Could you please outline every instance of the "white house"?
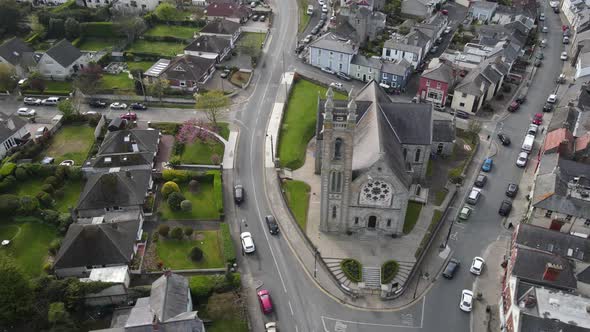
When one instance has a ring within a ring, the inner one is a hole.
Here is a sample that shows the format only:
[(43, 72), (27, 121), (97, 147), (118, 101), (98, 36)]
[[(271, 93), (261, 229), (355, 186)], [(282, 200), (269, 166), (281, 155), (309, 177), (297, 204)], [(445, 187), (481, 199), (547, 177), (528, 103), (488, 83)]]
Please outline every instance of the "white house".
[(157, 0), (77, 0), (78, 5), (90, 8), (94, 8), (107, 7), (112, 5), (115, 10), (126, 13), (132, 13), (153, 11), (162, 1)]
[(384, 43), (383, 51), (381, 57), (386, 60), (393, 61), (400, 61), (404, 59), (410, 63), (413, 68), (417, 68), (418, 65), (422, 60), (424, 56), (429, 49), (431, 44), (431, 39), (422, 32), (417, 30), (414, 30), (405, 37), (397, 36), (392, 39), (388, 40)]
[(490, 87), (492, 87), (492, 82), (483, 75), (479, 69), (476, 69), (471, 72), (455, 87), (451, 107), (454, 110), (458, 110), (472, 113), (476, 113), (481, 107), (484, 101), (489, 98), (488, 95)]
[(4, 113), (0, 113), (0, 159), (4, 158), (9, 150), (19, 144), (22, 138), (29, 133), (25, 127), (26, 121), (18, 116), (14, 115), (8, 116)]
[(88, 54), (83, 53), (69, 42), (65, 39), (63, 39), (44, 53), (37, 64), (37, 69), (43, 77), (56, 80), (65, 80), (80, 69), (87, 65), (91, 58)]
[(320, 68), (329, 68), (336, 72), (342, 72), (348, 74), (350, 66), (353, 56), (357, 53), (358, 49), (354, 44), (349, 41), (343, 41), (330, 33), (328, 33), (310, 44), (309, 49), (310, 49), (308, 61), (312, 66)]

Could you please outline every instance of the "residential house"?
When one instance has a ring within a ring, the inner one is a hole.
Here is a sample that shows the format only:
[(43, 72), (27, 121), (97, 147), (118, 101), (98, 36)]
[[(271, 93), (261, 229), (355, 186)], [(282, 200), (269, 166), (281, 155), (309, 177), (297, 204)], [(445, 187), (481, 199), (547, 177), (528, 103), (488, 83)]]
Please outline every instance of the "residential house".
[(443, 62), (439, 62), (437, 65), (424, 71), (421, 76), (418, 90), (418, 94), (421, 100), (425, 100), (442, 106), (446, 105), (449, 93), (453, 88), (458, 76), (457, 70), (453, 66)]
[(558, 128), (558, 129), (550, 131), (547, 133), (541, 153), (542, 155), (547, 154), (558, 153), (563, 156), (572, 156), (574, 149), (574, 138), (571, 132), (566, 128)]
[(456, 135), (455, 126), (454, 122), (450, 120), (433, 120), (433, 129), (432, 146), (431, 151), (439, 155), (445, 156), (449, 156), (453, 153), (453, 149)]
[(401, 13), (408, 16), (420, 18), (425, 18), (432, 14), (435, 10), (436, 4), (443, 2), (439, 0), (403, 0), (402, 2)]
[(92, 59), (89, 55), (82, 52), (65, 39), (63, 39), (45, 52), (41, 57), (37, 65), (37, 69), (42, 76), (48, 79), (57, 80), (65, 80), (80, 69), (87, 65)]
[(487, 22), (491, 20), (495, 13), (498, 4), (494, 2), (489, 2), (485, 0), (477, 1), (472, 2), (469, 8), (469, 13), (473, 19), (477, 20), (481, 22)]
[(468, 8), (473, 1), (474, 0), (455, 0), (455, 3), (467, 8)]
[(168, 80), (171, 88), (191, 92), (195, 92), (207, 82), (215, 70), (215, 66), (216, 60), (184, 54), (176, 57), (171, 60), (161, 59), (143, 74), (149, 79), (153, 79), (157, 77), (161, 77)]
[(384, 84), (388, 85), (393, 88), (400, 89), (405, 89), (407, 83), (409, 79), (413, 69), (410, 63), (407, 60), (403, 59), (400, 61), (384, 61), (381, 70), (380, 82)]
[(363, 46), (367, 41), (371, 41), (375, 40), (379, 33), (385, 28), (386, 22), (386, 15), (381, 12), (371, 10), (371, 7), (353, 4), (341, 9), (340, 13), (340, 17), (344, 18), (344, 22), (340, 24), (347, 24), (356, 34), (355, 39)]
[(590, 164), (590, 132), (586, 132), (583, 136), (576, 138), (575, 142), (574, 155), (574, 160), (587, 164)]
[(575, 73), (574, 78), (577, 79), (590, 75), (590, 30), (577, 34), (574, 44), (575, 45), (572, 51), (573, 56), (575, 60)]
[(382, 65), (382, 61), (378, 58), (370, 57), (366, 57), (362, 55), (357, 54), (352, 57), (352, 62), (351, 60), (349, 75), (353, 78), (364, 82), (368, 82), (372, 80), (377, 80), (380, 76), (380, 72)]
[(358, 50), (357, 46), (353, 44), (349, 41), (345, 42), (341, 40), (331, 33), (329, 33), (320, 37), (310, 44), (309, 48), (308, 63), (315, 67), (322, 68), (329, 68), (336, 72), (350, 73), (350, 64), (353, 57), (357, 54)]
[(93, 268), (90, 272), (88, 278), (81, 278), (80, 281), (85, 282), (102, 282), (111, 284), (112, 285), (98, 292), (86, 294), (84, 297), (84, 304), (88, 306), (101, 306), (123, 304), (128, 301), (128, 290), (130, 282), (129, 267), (125, 265), (117, 266), (99, 268)]
[(245, 23), (251, 15), (252, 10), (247, 6), (229, 2), (215, 2), (210, 4), (206, 8), (205, 12), (208, 21), (212, 21), (220, 19), (224, 19), (238, 23)]
[(35, 67), (36, 63), (33, 56), (34, 52), (33, 48), (19, 38), (14, 37), (7, 40), (0, 45), (0, 63), (8, 64), (15, 69), (16, 75), (20, 78), (24, 78), (30, 69)]
[(158, 0), (81, 0), (85, 2), (87, 7), (93, 8), (102, 7), (107, 7), (112, 5), (112, 7), (115, 11), (126, 14), (130, 14), (145, 13), (155, 10), (157, 6), (162, 2)]
[(482, 69), (478, 68), (473, 70), (463, 78), (463, 80), (455, 86), (451, 108), (454, 110), (458, 110), (473, 113), (477, 112), (482, 106), (488, 95), (489, 90), (492, 86), (492, 82), (482, 74)]
[(584, 0), (563, 0), (561, 4), (561, 11), (566, 19), (569, 26), (573, 26), (577, 25), (575, 23), (578, 15), (585, 11), (589, 9)]
[(420, 64), (430, 48), (433, 42), (432, 38), (427, 35), (423, 32), (419, 30), (412, 30), (408, 35), (404, 36), (395, 35), (392, 39), (387, 40), (384, 44), (382, 55), (383, 60), (396, 61), (400, 61), (404, 59), (410, 63), (415, 70), (419, 64)]
[(200, 35), (205, 36), (215, 36), (225, 38), (230, 40), (230, 44), (231, 48), (235, 47), (237, 39), (238, 39), (242, 31), (239, 23), (222, 18), (222, 19), (213, 20), (207, 23), (199, 32)]
[(14, 114), (9, 116), (4, 113), (0, 113), (0, 159), (4, 158), (10, 149), (19, 145), (23, 141), (30, 135), (26, 127), (26, 121), (20, 117)]
[(372, 11), (383, 11), (385, 5), (385, 1), (383, 0), (340, 0), (340, 8), (342, 9), (353, 6), (364, 6), (368, 8)]
[(191, 42), (184, 50), (184, 54), (194, 56), (216, 60), (214, 61), (218, 63), (222, 61), (230, 54), (231, 48), (231, 40), (222, 37), (214, 36), (201, 35)]

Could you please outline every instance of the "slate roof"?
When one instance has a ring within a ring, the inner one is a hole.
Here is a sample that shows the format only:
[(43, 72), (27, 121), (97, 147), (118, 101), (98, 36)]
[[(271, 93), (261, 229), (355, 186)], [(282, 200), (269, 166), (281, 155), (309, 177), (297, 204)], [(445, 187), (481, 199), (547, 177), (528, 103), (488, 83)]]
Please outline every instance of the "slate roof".
[(26, 125), (26, 121), (20, 117), (15, 115), (11, 115), (9, 116), (1, 112), (0, 113), (0, 144), (13, 135)]
[(109, 208), (115, 206), (138, 206), (143, 205), (148, 188), (151, 175), (151, 170), (129, 170), (127, 171), (117, 171), (90, 175), (79, 198), (77, 210), (81, 210)]
[(565, 128), (569, 130), (569, 131), (573, 133), (578, 117), (579, 111), (572, 107), (557, 107), (553, 113), (553, 116), (548, 126), (547, 131), (550, 132), (557, 129), (561, 128)]
[(213, 3), (209, 4), (206, 8), (206, 15), (216, 17), (226, 17), (244, 19), (248, 17), (251, 11), (249, 7), (244, 6), (233, 3)]
[(210, 22), (201, 29), (200, 33), (218, 34), (227, 35), (232, 35), (240, 29), (241, 24), (225, 19), (217, 19)]
[(494, 10), (496, 9), (498, 5), (497, 3), (490, 2), (483, 0), (485, 1), (477, 1), (471, 2), (471, 10), (475, 9), (484, 10)]
[(90, 224), (79, 224), (75, 223), (70, 226), (62, 242), (60, 249), (55, 259), (54, 265), (56, 269), (76, 267), (109, 265), (122, 264), (128, 264), (133, 254), (133, 249), (140, 223), (138, 219), (128, 221), (112, 223)]
[(22, 40), (19, 38), (14, 37), (5, 41), (5, 42), (0, 45), (0, 56), (8, 62), (13, 65), (18, 65), (25, 56), (34, 52), (34, 49)]
[(450, 65), (449, 65), (441, 61), (437, 67), (431, 69), (425, 70), (421, 76), (428, 79), (448, 83), (452, 83), (454, 80), (454, 68)]
[(192, 42), (187, 46), (185, 47), (184, 51), (203, 52), (215, 53), (219, 54), (224, 52), (223, 51), (230, 47), (230, 40), (228, 39), (216, 36), (201, 35)]
[(82, 52), (65, 39), (62, 40), (49, 49), (45, 54), (49, 56), (61, 65), (62, 67), (66, 68), (69, 66), (82, 56)]
[[(517, 256), (512, 270), (512, 274), (524, 281), (536, 284), (549, 286), (560, 289), (573, 290), (577, 288), (577, 282), (571, 265), (568, 260), (559, 256), (534, 250), (522, 248), (517, 248)], [(544, 280), (543, 277), (547, 263), (561, 265), (563, 268), (557, 276), (555, 281)]]
[(577, 104), (575, 105), (583, 111), (586, 110), (590, 110), (590, 84), (585, 84), (580, 87), (579, 95), (578, 93)]
[(341, 53), (350, 54), (356, 54), (356, 49), (352, 43), (346, 41), (339, 38), (331, 33), (329, 33), (322, 36), (311, 43), (309, 47), (323, 49)]
[(412, 66), (411, 65), (405, 58), (400, 61), (396, 62), (390, 61), (384, 61), (381, 70), (383, 72), (400, 76), (404, 76), (408, 72), (408, 68)]
[(562, 257), (575, 259), (586, 262), (590, 262), (590, 241), (587, 239), (553, 230), (525, 223), (518, 224), (516, 235), (515, 243), (520, 247), (539, 250), (558, 255)]
[(562, 321), (548, 318), (544, 318), (526, 314), (521, 311), (520, 320), (520, 328), (519, 332), (588, 332), (589, 329), (579, 326), (571, 325)]
[(169, 276), (165, 275), (162, 276), (152, 283), (150, 298), (149, 300), (150, 306), (160, 321), (165, 321), (187, 311), (189, 291), (188, 280), (184, 277), (170, 272)]
[[(490, 83), (481, 73), (479, 68), (473, 70), (463, 78), (461, 82), (455, 87), (455, 91), (457, 91), (476, 96), (482, 96), (485, 92)], [(483, 91), (480, 89), (483, 83), (484, 88)]]
[(199, 82), (203, 76), (205, 76), (215, 63), (215, 59), (210, 59), (188, 55), (183, 55), (173, 59), (165, 70), (164, 69), (160, 75), (165, 75), (166, 79), (170, 79)]
[(382, 66), (382, 64), (381, 60), (376, 58), (363, 56), (364, 55), (355, 54), (352, 58), (351, 64), (363, 66), (363, 67), (374, 68), (380, 70)]
[(432, 144), (432, 109), (431, 105), (418, 103), (407, 103), (393, 102), (381, 104), (382, 113), (386, 118), (389, 125), (393, 127), (393, 130), (403, 144), (428, 145)]
[(156, 153), (158, 149), (159, 136), (160, 134), (159, 130), (133, 129), (131, 130), (121, 130), (107, 133), (99, 149), (98, 154), (109, 154), (135, 152), (147, 152)]
[(482, 73), (483, 75), (497, 86), (502, 78), (502, 76), (499, 72), (494, 69), (492, 64), (488, 64), (484, 69)]
[(451, 120), (433, 120), (432, 141), (435, 142), (455, 142), (455, 126)]

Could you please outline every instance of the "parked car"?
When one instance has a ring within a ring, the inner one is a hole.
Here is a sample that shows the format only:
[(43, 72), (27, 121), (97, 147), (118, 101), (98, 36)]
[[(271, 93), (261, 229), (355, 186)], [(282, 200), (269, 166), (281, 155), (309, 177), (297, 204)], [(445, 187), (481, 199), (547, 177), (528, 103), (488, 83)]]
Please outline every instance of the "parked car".
[(470, 268), (470, 272), (475, 275), (481, 275), (481, 273), (484, 267), (485, 263), (484, 259), (480, 257), (476, 256), (473, 260)]
[(544, 59), (544, 54), (541, 52), (540, 52), (536, 54), (536, 58), (541, 60)]
[(470, 115), (466, 112), (462, 111), (455, 111), (455, 116), (459, 118), (465, 119), (469, 119)]
[(315, 26), (317, 27), (315, 27), (309, 32), (313, 35), (317, 35), (319, 32), (319, 27)]
[(96, 115), (99, 113), (95, 111), (85, 111), (87, 112), (83, 112), (82, 115), (91, 116)]
[(463, 290), (461, 295), (460, 306), (459, 306), (461, 310), (467, 312), (471, 312), (472, 310), (473, 296), (473, 292), (467, 289)]
[(265, 22), (266, 18), (266, 16), (262, 15), (261, 17), (260, 15), (259, 21), (264, 22)]
[(48, 132), (48, 128), (44, 126), (37, 128), (34, 138), (36, 139), (44, 137), (44, 135)]
[(515, 100), (516, 102), (520, 104), (524, 104), (526, 100), (526, 95), (523, 94), (523, 95), (518, 96)]
[(569, 44), (569, 38), (568, 36), (564, 36), (562, 41), (564, 45), (565, 44)]
[(53, 157), (47, 156), (42, 159), (41, 164), (46, 165), (53, 164), (55, 160)]
[(330, 82), (330, 87), (334, 87), (334, 88), (342, 90), (343, 88), (343, 87), (342, 83), (336, 82), (332, 82), (331, 84)]
[(25, 107), (21, 108), (20, 107), (17, 111), (17, 115), (25, 117), (32, 117), (36, 115), (36, 111), (34, 109), (30, 109)]
[(61, 99), (60, 97), (50, 97), (42, 100), (42, 105), (49, 106), (56, 106)]
[(447, 26), (443, 32), (445, 34), (447, 34), (451, 32), (452, 31), (452, 27), (448, 26)]
[(544, 21), (545, 19), (545, 14), (543, 13), (541, 13), (539, 17), (539, 21)]
[(555, 94), (551, 94), (547, 99), (547, 103), (555, 104), (557, 101), (557, 95)]
[(302, 41), (305, 45), (306, 44), (310, 43), (313, 38), (313, 35), (309, 34), (311, 35), (307, 35)]
[(278, 326), (276, 322), (269, 322), (265, 324), (265, 326), (266, 332), (278, 332)]
[(541, 67), (542, 65), (542, 60), (538, 59), (534, 62), (534, 66), (537, 67)]
[(503, 200), (499, 209), (499, 214), (502, 216), (506, 216), (510, 213), (512, 206), (512, 202), (509, 200)]
[(527, 135), (531, 135), (536, 136), (538, 129), (539, 126), (533, 123), (531, 123), (527, 131)]
[(320, 69), (324, 72), (331, 74), (335, 74), (335, 70), (334, 72), (331, 68), (327, 67), (323, 67)]
[(147, 110), (148, 108), (148, 107), (141, 103), (134, 103), (130, 105), (130, 108), (134, 110)]
[(516, 165), (519, 167), (525, 167), (528, 160), (528, 153), (524, 151), (523, 151), (521, 152), (520, 152), (517, 158)]
[(234, 186), (234, 200), (237, 205), (239, 205), (244, 201), (245, 195), (244, 189), (242, 185), (239, 184)]
[(548, 33), (548, 27), (547, 26), (543, 26), (542, 31), (544, 33)]
[(30, 97), (25, 97), (23, 101), (25, 105), (32, 105), (36, 106), (41, 105), (42, 101), (41, 99)]
[(328, 11), (328, 6), (324, 4), (322, 7), (322, 11), (323, 13), (327, 13)]
[(517, 184), (511, 183), (509, 184), (508, 185), (505, 194), (509, 197), (515, 197), (517, 193), (519, 188)]
[(443, 276), (444, 277), (448, 279), (452, 279), (456, 271), (459, 267), (460, 266), (460, 262), (453, 258), (451, 259), (450, 259), (445, 268), (442, 274)]
[(511, 141), (509, 137), (502, 133), (497, 134), (498, 138), (502, 144), (502, 145), (507, 146), (511, 144)]
[(481, 188), (483, 188), (487, 182), (487, 177), (485, 174), (481, 173), (477, 176), (477, 177), (474, 183), (475, 186)]
[(565, 51), (561, 53), (560, 58), (560, 59), (565, 61), (569, 58), (568, 57), (567, 51), (566, 53)]
[(255, 246), (250, 232), (241, 232), (240, 236), (242, 247), (245, 253), (251, 253), (255, 252)]
[(433, 54), (437, 52), (438, 50), (438, 46), (434, 45), (429, 51), (429, 53)]
[(543, 121), (543, 114), (541, 113), (536, 113), (533, 118), (532, 123), (536, 125), (541, 125)]
[(468, 220), (472, 212), (472, 208), (468, 207), (469, 206), (464, 205), (460, 212), (458, 216), (459, 219), (464, 220)]
[(270, 293), (269, 291), (265, 289), (261, 289), (261, 290), (257, 292), (257, 294), (261, 307), (262, 310), (264, 314), (268, 314), (272, 313), (273, 310), (273, 306), (271, 298)]
[(547, 45), (547, 40), (545, 39), (543, 39), (540, 44), (540, 47), (545, 48)]
[(563, 74), (560, 74), (558, 78), (557, 77), (556, 81), (558, 84), (562, 84), (565, 83), (566, 79), (566, 78), (565, 74), (561, 73)]
[(253, 15), (251, 19), (253, 20), (251, 21), (258, 21), (259, 17), (258, 15)]
[(101, 100), (98, 100), (94, 99), (89, 102), (89, 106), (95, 108), (105, 108), (107, 105), (107, 103)]
[(470, 192), (468, 196), (466, 201), (467, 203), (472, 205), (476, 205), (481, 195), (481, 189), (476, 187), (473, 187)]
[(111, 103), (110, 106), (111, 109), (115, 109), (119, 110), (122, 109), (126, 109), (127, 107), (128, 106), (124, 103), (114, 102), (115, 103)]
[(65, 160), (63, 161), (58, 165), (62, 166), (66, 166), (71, 167), (69, 166), (74, 166), (75, 162), (74, 160)]
[(231, 71), (229, 69), (225, 69), (221, 72), (220, 77), (223, 78), (227, 78), (229, 75)]
[(444, 9), (440, 11), (442, 12), (441, 13), (444, 15), (448, 15), (449, 11), (448, 13), (448, 10)]
[(508, 107), (508, 111), (513, 112), (514, 112), (520, 108), (520, 104), (516, 101), (513, 101)]
[(126, 113), (122, 114), (121, 113), (120, 118), (123, 119), (130, 121), (136, 121), (137, 119), (137, 114), (133, 112), (128, 112)]
[(543, 108), (543, 112), (550, 112), (552, 111), (554, 107), (553, 104), (549, 103), (545, 103), (544, 107)]
[(340, 78), (347, 81), (350, 81), (351, 79), (348, 75), (342, 72), (338, 72), (336, 75)]
[(306, 45), (301, 44), (299, 45), (295, 48), (295, 53), (298, 54), (302, 52), (304, 50), (305, 46)]
[(270, 234), (275, 235), (279, 234), (280, 230), (278, 224), (275, 219), (274, 216), (270, 215), (267, 215), (265, 218), (266, 223)]
[(486, 172), (490, 172), (493, 166), (493, 159), (488, 157), (488, 158), (485, 159), (483, 164), (482, 167), (482, 171)]

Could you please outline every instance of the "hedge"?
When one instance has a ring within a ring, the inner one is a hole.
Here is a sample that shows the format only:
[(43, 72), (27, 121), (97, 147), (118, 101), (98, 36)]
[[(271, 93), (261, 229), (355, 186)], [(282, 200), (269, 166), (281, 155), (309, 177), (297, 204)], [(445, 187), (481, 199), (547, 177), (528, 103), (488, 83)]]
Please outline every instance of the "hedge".
[(362, 266), (360, 262), (354, 259), (344, 259), (340, 264), (341, 269), (345, 275), (348, 279), (354, 282), (361, 282), (362, 280)]
[(214, 292), (218, 292), (220, 293), (229, 291), (239, 289), (241, 285), (241, 277), (240, 273), (231, 273), (231, 280), (228, 280), (228, 277), (223, 275), (197, 275), (189, 278), (189, 285), (192, 296), (198, 303), (205, 303), (208, 297)]
[(395, 260), (391, 260), (384, 263), (381, 268), (381, 283), (383, 284), (387, 284), (391, 282), (395, 277), (397, 274), (399, 270), (399, 265)]
[(81, 24), (81, 35), (84, 37), (112, 38), (116, 36), (120, 35), (120, 33), (116, 27), (112, 22), (86, 22)]
[(222, 240), (223, 252), (224, 258), (226, 262), (231, 264), (235, 263), (236, 259), (236, 251), (231, 236), (228, 223), (221, 223), (220, 228)]
[(162, 176), (165, 182), (166, 181), (173, 181), (179, 183), (184, 183), (188, 182), (194, 177), (198, 177), (200, 174), (196, 172), (187, 171), (183, 170), (170, 169), (166, 169), (162, 171)]
[(33, 44), (33, 43), (37, 42), (40, 37), (40, 34), (39, 33), (35, 33), (29, 37), (24, 41), (29, 44)]
[(9, 175), (12, 175), (14, 171), (16, 168), (16, 164), (11, 162), (6, 162), (0, 169), (0, 175), (3, 177), (5, 177)]
[(221, 172), (219, 171), (208, 171), (207, 173), (208, 175), (212, 174), (213, 176), (213, 186), (215, 202), (217, 206), (218, 210), (220, 214), (223, 214), (224, 210), (223, 201), (223, 192), (222, 183)]

